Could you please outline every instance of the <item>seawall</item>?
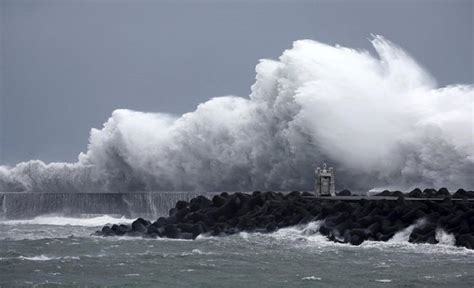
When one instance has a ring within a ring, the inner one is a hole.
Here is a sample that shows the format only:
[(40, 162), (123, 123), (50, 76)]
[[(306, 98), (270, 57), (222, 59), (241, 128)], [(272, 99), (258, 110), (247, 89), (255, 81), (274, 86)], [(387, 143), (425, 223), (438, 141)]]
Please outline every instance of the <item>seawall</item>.
[[(175, 206), (176, 202), (180, 200), (189, 201), (200, 194), (211, 198), (219, 192), (169, 191), (156, 191), (154, 192), (135, 192), (113, 193), (100, 192), (94, 193), (49, 193), (27, 192), (0, 192), (0, 219), (28, 219), (43, 215), (58, 215), (72, 217), (86, 217), (94, 215), (111, 215), (120, 217), (133, 218), (143, 217), (149, 219), (156, 219), (161, 216), (168, 216), (168, 211)], [(396, 201), (399, 196), (391, 196), (388, 192), (383, 196), (356, 196), (316, 197), (310, 193), (305, 192), (305, 196), (301, 196), (309, 200), (316, 199), (331, 201), (345, 201), (352, 202), (361, 200), (374, 201)], [(433, 197), (425, 197), (426, 195), (420, 194), (413, 198), (406, 194), (405, 201), (415, 201), (419, 202), (430, 201), (441, 202), (446, 198), (439, 195), (430, 195)], [(474, 198), (452, 198), (452, 201), (474, 201)], [(291, 192), (282, 192), (286, 195)]]
[(54, 214), (63, 216), (76, 217), (107, 214), (131, 218), (144, 217), (152, 219), (156, 219), (157, 217), (167, 215), (169, 210), (173, 207), (177, 201), (182, 200), (188, 201), (199, 194), (198, 192), (177, 192), (140, 192), (118, 193), (47, 193), (25, 192), (0, 192), (0, 218), (7, 219), (27, 219), (42, 215), (49, 215)]

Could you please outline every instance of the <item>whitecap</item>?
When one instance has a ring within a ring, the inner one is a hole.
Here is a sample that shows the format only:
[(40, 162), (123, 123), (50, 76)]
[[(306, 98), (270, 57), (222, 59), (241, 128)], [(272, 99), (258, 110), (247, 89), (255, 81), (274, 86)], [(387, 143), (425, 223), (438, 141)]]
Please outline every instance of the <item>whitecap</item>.
[(430, 275), (426, 275), (422, 277), (425, 279), (434, 279), (435, 277)]
[(204, 252), (198, 249), (194, 249), (190, 252), (184, 252), (180, 254), (181, 256), (198, 255), (212, 255), (216, 253), (212, 252)]
[(390, 279), (377, 279), (374, 281), (382, 283), (389, 283), (393, 281)]
[(301, 278), (303, 280), (311, 280), (316, 281), (320, 281), (323, 279), (320, 277), (312, 276), (309, 276)]
[(80, 260), (80, 257), (78, 256), (61, 256), (63, 257), (56, 256), (52, 256), (42, 255), (44, 254), (41, 255), (28, 257), (26, 256), (22, 256), (16, 257), (16, 259), (32, 261), (41, 261), (60, 260)]
[(38, 256), (27, 257), (25, 256), (20, 256), (17, 258), (23, 260), (36, 261), (43, 261), (56, 260), (60, 258), (58, 257), (49, 257), (44, 255), (40, 255)]
[(0, 166), (0, 190), (51, 192), (74, 191), (126, 191), (131, 188), (144, 187), (151, 190), (219, 190), (238, 187), (242, 189), (257, 187), (265, 189), (272, 187), (284, 190), (313, 187), (314, 175), (307, 172), (313, 170), (315, 162), (327, 161), (335, 164), (340, 185), (357, 189), (367, 189), (395, 184), (400, 189), (416, 186), (457, 188), (473, 186), (474, 149), (472, 138), (473, 85), (453, 85), (439, 88), (434, 79), (401, 48), (380, 36), (374, 36), (371, 41), (376, 53), (307, 40), (297, 41), (276, 60), (262, 60), (256, 67), (256, 79), (249, 98), (231, 96), (217, 97), (198, 105), (195, 111), (180, 115), (140, 112), (122, 109), (114, 111), (101, 129), (91, 129), (88, 148), (75, 163), (46, 163), (36, 160), (20, 163), (13, 167)]

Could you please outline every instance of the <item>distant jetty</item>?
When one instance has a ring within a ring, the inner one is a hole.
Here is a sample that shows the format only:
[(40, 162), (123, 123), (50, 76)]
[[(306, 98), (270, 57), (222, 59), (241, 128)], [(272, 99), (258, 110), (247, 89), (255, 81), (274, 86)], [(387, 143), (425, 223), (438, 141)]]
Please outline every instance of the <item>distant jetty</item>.
[(204, 196), (198, 196), (188, 201), (177, 201), (175, 207), (170, 210), (168, 217), (161, 217), (153, 222), (139, 218), (130, 225), (119, 225), (105, 226), (94, 234), (101, 236), (134, 236), (154, 238), (161, 237), (180, 239), (194, 239), (200, 235), (224, 236), (242, 232), (270, 233), (285, 227), (304, 224), (314, 221), (321, 221), (319, 232), (330, 240), (337, 242), (359, 245), (367, 240), (376, 241), (387, 241), (400, 231), (414, 225), (409, 237), (409, 242), (437, 244), (436, 232), (441, 229), (455, 238), (455, 245), (474, 249), (474, 192), (460, 189), (452, 195), (444, 188), (438, 190), (430, 189), (416, 189), (409, 193), (404, 193), (397, 191), (385, 191), (373, 196), (353, 196), (349, 190), (342, 191), (335, 196), (317, 196), (313, 193), (294, 191), (289, 193), (273, 192), (234, 193), (230, 194), (225, 192), (215, 195), (210, 199)]

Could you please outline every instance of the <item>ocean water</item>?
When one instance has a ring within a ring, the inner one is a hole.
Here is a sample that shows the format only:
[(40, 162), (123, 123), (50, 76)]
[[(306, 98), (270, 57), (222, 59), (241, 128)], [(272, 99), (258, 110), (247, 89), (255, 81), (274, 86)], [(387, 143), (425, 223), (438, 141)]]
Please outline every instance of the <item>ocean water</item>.
[(0, 221), (0, 287), (24, 286), (45, 287), (89, 287), (104, 286), (141, 287), (145, 286), (164, 287), (370, 287), (474, 287), (474, 251), (452, 246), (452, 238), (440, 231), (439, 237), (444, 244), (433, 245), (407, 243), (408, 231), (400, 231), (389, 243), (367, 242), (358, 247), (330, 242), (316, 232), (320, 223), (314, 222), (307, 225), (282, 229), (272, 234), (242, 233), (227, 237), (199, 237), (195, 240), (150, 239), (123, 237), (104, 238), (90, 235), (106, 223), (128, 223), (133, 220), (106, 216), (84, 219), (49, 216), (42, 216), (29, 220), (10, 220)]

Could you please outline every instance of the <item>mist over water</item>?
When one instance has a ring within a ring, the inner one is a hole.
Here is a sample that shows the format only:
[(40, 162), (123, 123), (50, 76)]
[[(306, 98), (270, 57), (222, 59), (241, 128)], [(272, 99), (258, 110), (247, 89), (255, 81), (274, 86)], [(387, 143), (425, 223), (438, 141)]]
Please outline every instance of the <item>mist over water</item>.
[(451, 190), (459, 188), (474, 189), (474, 147), (473, 132), (474, 90), (472, 84), (437, 87), (434, 79), (403, 50), (379, 35), (371, 40), (377, 55), (363, 51), (306, 40), (297, 41), (277, 60), (262, 60), (256, 67), (256, 80), (249, 98), (231, 96), (217, 97), (199, 105), (195, 111), (178, 116), (160, 113), (146, 113), (122, 109), (114, 111), (101, 130), (92, 128), (87, 152), (80, 154), (76, 163), (46, 163), (36, 160), (20, 163), (13, 167), (0, 166), (0, 191), (90, 192), (101, 191), (180, 190), (204, 190), (208, 191), (272, 189), (277, 190), (313, 189), (314, 169), (323, 162), (335, 167), (337, 188), (363, 191), (374, 188), (409, 189), (416, 187), (446, 187)]

